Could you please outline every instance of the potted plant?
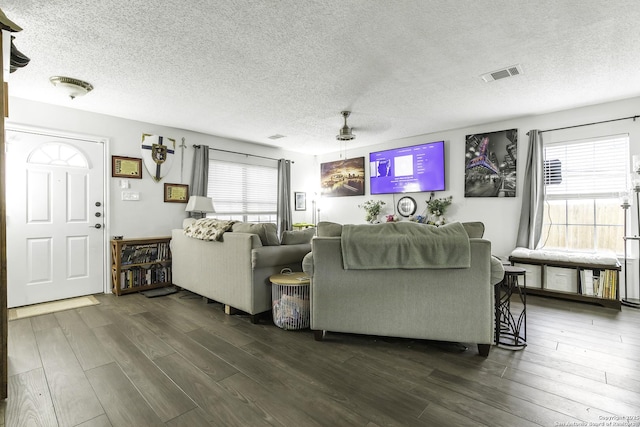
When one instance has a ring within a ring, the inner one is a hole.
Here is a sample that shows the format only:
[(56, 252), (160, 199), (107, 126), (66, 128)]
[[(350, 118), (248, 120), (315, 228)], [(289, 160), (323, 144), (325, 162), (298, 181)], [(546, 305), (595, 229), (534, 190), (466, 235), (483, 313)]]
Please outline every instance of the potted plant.
[(427, 211), (431, 217), (427, 222), (427, 223), (435, 225), (442, 225), (446, 223), (446, 220), (444, 216), (448, 207), (452, 202), (452, 196), (441, 198), (434, 198), (432, 194), (427, 203)]
[(362, 208), (366, 211), (366, 216), (365, 220), (369, 223), (372, 223), (377, 220), (377, 218), (381, 211), (383, 205), (385, 205), (385, 202), (381, 200), (373, 201), (375, 200), (368, 200), (361, 205), (358, 205), (358, 207)]

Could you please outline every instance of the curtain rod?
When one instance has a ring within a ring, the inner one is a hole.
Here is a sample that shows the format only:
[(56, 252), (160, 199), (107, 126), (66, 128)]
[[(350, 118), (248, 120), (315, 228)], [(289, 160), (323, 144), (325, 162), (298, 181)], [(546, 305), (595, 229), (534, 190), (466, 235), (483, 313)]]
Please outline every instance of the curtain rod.
[[(606, 123), (618, 121), (632, 119), (635, 121), (639, 117), (640, 118), (639, 114), (634, 116), (627, 117), (621, 118), (602, 121), (583, 124), (558, 128), (539, 131), (539, 133), (549, 132), (574, 128), (593, 125)], [(528, 131), (526, 135), (530, 135)]]
[[(240, 155), (256, 157), (266, 159), (278, 161), (279, 159), (263, 156), (251, 154), (244, 153), (228, 150), (220, 149), (209, 147), (208, 146), (209, 150), (213, 150), (223, 152)], [(191, 147), (195, 148), (199, 148), (202, 146), (200, 145), (195, 145), (195, 144)], [(291, 163), (296, 163), (293, 161), (291, 161)]]

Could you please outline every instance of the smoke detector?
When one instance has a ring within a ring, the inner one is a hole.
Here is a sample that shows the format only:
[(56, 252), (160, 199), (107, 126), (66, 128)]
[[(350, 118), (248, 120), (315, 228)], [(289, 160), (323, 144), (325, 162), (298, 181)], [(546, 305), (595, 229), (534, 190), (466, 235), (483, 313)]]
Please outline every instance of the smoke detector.
[(349, 141), (355, 139), (356, 136), (352, 133), (352, 129), (348, 127), (347, 123), (347, 119), (350, 115), (350, 111), (342, 111), (341, 113), (344, 118), (344, 125), (340, 130), (340, 134), (336, 135), (336, 139), (339, 141)]

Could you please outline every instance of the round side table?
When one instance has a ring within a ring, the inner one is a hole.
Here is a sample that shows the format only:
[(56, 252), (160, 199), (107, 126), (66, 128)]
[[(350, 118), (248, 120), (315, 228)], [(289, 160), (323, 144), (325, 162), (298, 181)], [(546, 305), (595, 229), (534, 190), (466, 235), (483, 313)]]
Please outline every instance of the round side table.
[[(496, 345), (503, 346), (518, 350), (526, 347), (526, 269), (509, 265), (504, 266), (505, 274), (503, 280), (495, 285), (495, 337)], [(512, 295), (517, 295), (523, 308), (518, 312), (511, 304)], [(523, 278), (521, 287), (519, 281), (519, 277)]]
[(286, 330), (295, 330), (308, 328), (310, 325), (310, 303), (309, 299), (310, 289), (310, 279), (304, 272), (293, 272), (291, 273), (283, 273), (272, 275), (269, 279), (272, 284), (272, 298), (273, 320), (275, 325)]

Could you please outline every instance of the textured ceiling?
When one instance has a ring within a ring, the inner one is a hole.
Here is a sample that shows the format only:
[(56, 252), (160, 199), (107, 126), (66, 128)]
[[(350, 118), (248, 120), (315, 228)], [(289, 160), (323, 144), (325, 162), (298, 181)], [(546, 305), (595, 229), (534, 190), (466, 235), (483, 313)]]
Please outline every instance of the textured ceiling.
[[(17, 48), (32, 59), (28, 66), (10, 75), (10, 95), (105, 114), (317, 154), (342, 149), (335, 137), (343, 123), (340, 110), (352, 110), (349, 123), (357, 137), (349, 146), (363, 146), (421, 134), (621, 99), (640, 95), (640, 8), (637, 1), (561, 0), (474, 0), (358, 1), (156, 0), (62, 1), (4, 0), (1, 6), (6, 15), (25, 30), (15, 34)], [(61, 96), (48, 81), (55, 74), (83, 79), (95, 85), (92, 93), (72, 101)], [(525, 74), (487, 84), (480, 78), (482, 74), (520, 63)], [(267, 138), (275, 133), (287, 136), (274, 141)]]

